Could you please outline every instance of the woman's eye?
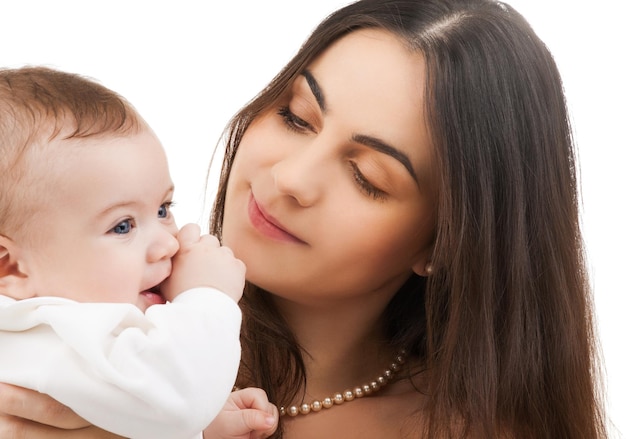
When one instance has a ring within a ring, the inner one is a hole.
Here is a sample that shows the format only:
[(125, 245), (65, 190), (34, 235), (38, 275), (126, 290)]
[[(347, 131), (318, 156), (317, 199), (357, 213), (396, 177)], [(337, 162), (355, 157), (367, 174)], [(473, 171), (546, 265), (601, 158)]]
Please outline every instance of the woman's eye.
[(117, 224), (111, 229), (110, 230), (111, 233), (118, 234), (122, 235), (130, 233), (133, 227), (133, 221), (130, 219), (126, 219), (122, 221), (121, 221)]
[(158, 212), (158, 217), (161, 218), (166, 218), (170, 215), (170, 210), (173, 204), (173, 202), (165, 202), (159, 207)]
[(307, 131), (311, 131), (315, 132), (312, 126), (307, 122), (293, 113), (287, 105), (283, 107), (279, 108), (278, 113), (280, 115), (287, 127), (297, 132), (302, 133)]
[(350, 164), (353, 174), (353, 178), (361, 190), (368, 196), (376, 200), (385, 200), (388, 194), (385, 192), (377, 188), (369, 182), (361, 172), (356, 163), (351, 161)]

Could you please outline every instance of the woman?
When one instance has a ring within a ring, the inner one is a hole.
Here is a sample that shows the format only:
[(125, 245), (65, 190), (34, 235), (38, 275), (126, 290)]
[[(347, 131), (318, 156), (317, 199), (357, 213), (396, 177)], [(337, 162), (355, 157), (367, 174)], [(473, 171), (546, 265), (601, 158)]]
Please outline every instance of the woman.
[[(575, 159), (559, 74), (550, 54), (523, 18), (506, 5), (486, 0), (363, 0), (336, 11), (314, 31), (296, 56), (258, 96), (232, 119), (221, 182), (212, 219), (213, 231), (246, 263), (249, 283), (244, 296), (243, 359), (237, 386), (259, 386), (285, 413), (275, 437), (415, 437), (592, 438), (607, 437), (595, 382), (597, 366), (589, 293), (579, 226)], [(51, 403), (13, 388), (6, 391), (50, 409)], [(1, 408), (46, 423), (33, 407), (24, 413)]]

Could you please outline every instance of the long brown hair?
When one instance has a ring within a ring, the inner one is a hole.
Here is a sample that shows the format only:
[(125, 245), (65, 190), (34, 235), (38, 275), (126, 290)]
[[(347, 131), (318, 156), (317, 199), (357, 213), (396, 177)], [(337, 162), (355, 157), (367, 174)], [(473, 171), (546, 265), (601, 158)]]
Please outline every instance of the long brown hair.
[[(243, 134), (253, 120), (277, 102), (304, 68), (333, 42), (355, 29), (375, 27), (388, 30), (401, 38), (408, 47), (423, 54), (427, 63), (426, 110), (439, 173), (438, 223), (432, 260), (434, 271), (427, 281), (414, 275), (396, 295), (386, 310), (389, 344), (403, 346), (426, 363), (429, 370), (429, 401), (424, 429), (425, 437), (461, 437), (596, 438), (607, 437), (597, 380), (598, 370), (590, 291), (579, 224), (575, 154), (561, 80), (551, 54), (526, 21), (508, 5), (490, 0), (362, 0), (340, 9), (321, 22), (294, 57), (268, 86), (233, 118), (226, 139), (226, 153), (212, 218), (212, 232), (220, 235), (226, 189), (230, 168)], [(249, 284), (241, 304), (245, 314), (242, 333), (243, 353), (240, 384), (261, 386), (275, 402), (289, 401), (307, 380), (300, 351), (292, 334), (272, 303), (271, 295)], [(462, 428), (452, 427), (451, 419), (461, 419)]]

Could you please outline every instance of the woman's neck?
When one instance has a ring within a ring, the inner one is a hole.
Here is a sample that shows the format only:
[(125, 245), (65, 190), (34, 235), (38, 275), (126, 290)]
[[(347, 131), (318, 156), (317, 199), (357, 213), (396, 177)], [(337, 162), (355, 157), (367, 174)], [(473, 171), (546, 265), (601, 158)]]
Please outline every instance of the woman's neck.
[(350, 303), (334, 303), (326, 307), (311, 307), (277, 298), (276, 303), (304, 351), (303, 356), (307, 372), (307, 390), (300, 395), (305, 398), (321, 398), (329, 394), (342, 391), (348, 388), (369, 381), (387, 367), (395, 354), (385, 341), (382, 314), (387, 302), (364, 304), (361, 298), (358, 304)]

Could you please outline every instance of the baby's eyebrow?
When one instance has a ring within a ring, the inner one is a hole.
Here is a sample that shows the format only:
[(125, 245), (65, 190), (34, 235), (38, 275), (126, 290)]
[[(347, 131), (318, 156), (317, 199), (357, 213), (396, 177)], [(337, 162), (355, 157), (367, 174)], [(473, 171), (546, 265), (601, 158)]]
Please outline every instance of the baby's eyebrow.
[(107, 206), (103, 209), (100, 211), (100, 215), (104, 215), (114, 210), (123, 208), (127, 208), (132, 206), (138, 204), (138, 201), (120, 201)]
[[(120, 200), (109, 205), (104, 208), (100, 211), (100, 215), (104, 215), (116, 209), (121, 209), (139, 205), (141, 204), (143, 200)], [(167, 188), (164, 192), (162, 199), (170, 198), (174, 192), (174, 186), (173, 184)]]

